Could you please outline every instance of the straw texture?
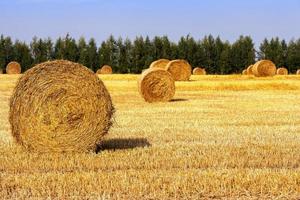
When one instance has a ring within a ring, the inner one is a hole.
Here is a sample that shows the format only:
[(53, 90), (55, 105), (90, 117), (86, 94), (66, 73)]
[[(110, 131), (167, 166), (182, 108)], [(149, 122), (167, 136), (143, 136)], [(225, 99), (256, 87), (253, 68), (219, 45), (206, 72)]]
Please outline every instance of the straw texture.
[(10, 100), (10, 108), (9, 119), (11, 126), (13, 136), (16, 142), (24, 146), (26, 149), (41, 152), (68, 152), (72, 151), (79, 152), (93, 151), (102, 138), (108, 131), (112, 123), (111, 120), (114, 110), (110, 95), (103, 83), (91, 70), (79, 64), (63, 60), (54, 61), (42, 63), (26, 71), (24, 75), (19, 79)]
[(143, 97), (145, 101), (150, 102), (163, 102), (170, 101), (173, 97), (175, 94), (175, 83), (173, 78), (170, 73), (165, 70), (158, 68), (152, 68), (154, 69), (149, 69), (143, 72), (141, 76), (138, 81), (139, 92), (142, 97)]
[(286, 68), (282, 67), (280, 68), (278, 68), (276, 72), (277, 75), (288, 75), (288, 70)]
[(193, 75), (206, 75), (206, 70), (203, 68), (197, 67), (193, 69)]
[(21, 65), (17, 62), (13, 61), (9, 63), (6, 68), (6, 73), (9, 74), (20, 74), (21, 72)]
[(252, 69), (253, 73), (256, 77), (261, 77), (274, 76), (276, 73), (276, 67), (274, 63), (272, 61), (268, 60), (262, 60), (255, 63)]
[(184, 60), (172, 60), (174, 61), (170, 61), (167, 66), (167, 71), (170, 72), (175, 81), (188, 81), (190, 78), (192, 71), (191, 65), (186, 61)]
[(151, 69), (156, 68), (166, 69), (167, 64), (171, 61), (167, 59), (160, 59), (158, 60), (157, 60), (151, 63), (151, 64), (149, 68)]

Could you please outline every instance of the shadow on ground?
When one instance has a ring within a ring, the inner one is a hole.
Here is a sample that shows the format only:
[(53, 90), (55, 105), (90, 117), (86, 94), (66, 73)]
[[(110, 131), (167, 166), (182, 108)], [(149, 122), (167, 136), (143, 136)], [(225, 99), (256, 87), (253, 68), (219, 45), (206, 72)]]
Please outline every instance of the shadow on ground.
[(177, 99), (173, 99), (169, 101), (171, 102), (177, 102), (188, 101), (188, 99), (178, 98)]
[(118, 139), (109, 139), (102, 142), (98, 147), (96, 152), (98, 153), (99, 152), (105, 150), (117, 150), (128, 149), (132, 149), (140, 147), (146, 147), (151, 146), (147, 139), (143, 138), (122, 138)]

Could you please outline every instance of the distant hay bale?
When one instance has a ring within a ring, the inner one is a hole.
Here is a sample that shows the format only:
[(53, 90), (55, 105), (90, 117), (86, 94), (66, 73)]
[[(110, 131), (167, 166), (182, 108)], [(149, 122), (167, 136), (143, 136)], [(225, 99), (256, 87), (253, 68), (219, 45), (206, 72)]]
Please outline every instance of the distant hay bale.
[(300, 75), (300, 70), (299, 68), (296, 72), (297, 75)]
[(111, 120), (114, 110), (110, 96), (103, 82), (89, 69), (79, 64), (63, 60), (40, 63), (26, 72), (18, 81), (10, 101), (10, 106), (9, 119), (12, 130), (12, 134), (16, 142), (31, 151), (44, 152), (85, 152), (94, 150), (103, 137), (108, 131), (112, 123)]
[(9, 74), (20, 74), (21, 72), (21, 65), (17, 62), (13, 61), (9, 63), (8, 64), (6, 67), (6, 73)]
[(247, 75), (247, 69), (245, 69), (242, 71), (242, 75)]
[(3, 74), (3, 69), (0, 68), (0, 74)]
[(276, 67), (274, 63), (272, 61), (268, 60), (262, 60), (255, 63), (252, 69), (253, 74), (258, 77), (262, 77), (273, 76), (276, 74)]
[(253, 71), (252, 70), (254, 65), (249, 65), (251, 66), (248, 66), (247, 70), (246, 68), (247, 75), (253, 75)]
[(171, 61), (167, 59), (160, 59), (158, 60), (157, 60), (151, 63), (150, 67), (149, 67), (150, 69), (155, 68), (156, 68), (166, 69), (167, 64)]
[(111, 66), (107, 65), (103, 65), (100, 69), (98, 69), (96, 73), (99, 74), (112, 74), (112, 70)]
[(143, 97), (145, 101), (150, 102), (166, 102), (171, 100), (175, 94), (175, 82), (171, 74), (167, 71), (160, 68), (152, 68), (154, 69), (149, 69), (143, 72), (141, 76), (138, 81), (139, 92), (142, 97)]
[(197, 67), (193, 69), (193, 75), (206, 75), (206, 70), (203, 68)]
[(188, 81), (190, 78), (192, 71), (191, 65), (186, 61), (184, 60), (174, 60), (169, 62), (166, 68), (168, 72), (170, 72), (173, 77), (175, 81)]
[(286, 68), (282, 67), (280, 68), (278, 68), (276, 72), (277, 75), (288, 75), (288, 70)]

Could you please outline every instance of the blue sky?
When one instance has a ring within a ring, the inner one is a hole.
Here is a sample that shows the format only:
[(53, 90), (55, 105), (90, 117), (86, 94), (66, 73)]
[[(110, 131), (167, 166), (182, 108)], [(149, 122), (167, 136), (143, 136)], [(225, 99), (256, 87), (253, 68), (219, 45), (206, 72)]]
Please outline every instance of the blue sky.
[(260, 42), (266, 37), (278, 36), (287, 40), (294, 38), (300, 38), (300, 0), (197, 0), (0, 0), (1, 15), (0, 16), (0, 34), (10, 36), (14, 39), (29, 41), (35, 36), (45, 38), (49, 36), (54, 39), (67, 33), (76, 38), (83, 36), (87, 38), (94, 37), (98, 43), (105, 39), (111, 34), (117, 37), (119, 36), (133, 38), (138, 35), (147, 35), (151, 36), (160, 35), (168, 35), (171, 40), (177, 41), (180, 36), (190, 34), (198, 39), (210, 33), (215, 36), (220, 35), (222, 39), (232, 41), (236, 40), (241, 34), (246, 35), (251, 35), (256, 44)]

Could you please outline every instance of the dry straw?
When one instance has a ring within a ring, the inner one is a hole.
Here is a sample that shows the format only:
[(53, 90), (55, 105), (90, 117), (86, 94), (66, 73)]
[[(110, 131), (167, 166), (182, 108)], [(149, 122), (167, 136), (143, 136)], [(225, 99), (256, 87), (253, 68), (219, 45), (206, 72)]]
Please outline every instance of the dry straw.
[(89, 69), (79, 64), (63, 60), (59, 60), (42, 63), (28, 70), (18, 81), (10, 101), (10, 107), (9, 120), (11, 125), (13, 137), (15, 138), (16, 142), (22, 145), (27, 149), (39, 152), (80, 152), (93, 151), (102, 138), (108, 131), (112, 123), (111, 120), (114, 110), (110, 96), (102, 81)]
[(142, 97), (143, 97), (145, 101), (150, 102), (166, 102), (171, 100), (175, 94), (175, 82), (171, 74), (165, 70), (159, 68), (155, 68), (153, 69), (149, 69), (143, 72), (141, 76), (138, 81), (139, 92)]
[(288, 75), (288, 70), (286, 68), (282, 67), (280, 68), (278, 68), (276, 74), (279, 75)]
[(103, 66), (99, 69), (98, 69), (96, 73), (99, 74), (112, 74), (112, 67), (108, 65), (105, 65)]
[(206, 70), (203, 68), (197, 67), (193, 69), (193, 75), (206, 75)]
[(262, 77), (273, 76), (276, 74), (276, 67), (274, 63), (272, 61), (268, 60), (262, 60), (255, 63), (252, 69), (254, 75), (258, 77)]
[(156, 68), (166, 69), (167, 64), (171, 61), (167, 59), (160, 59), (158, 60), (157, 60), (151, 63), (150, 67), (149, 67), (150, 69), (155, 68)]
[(247, 75), (253, 75), (253, 71), (252, 70), (254, 65), (249, 65), (251, 66), (248, 66), (247, 70), (246, 68)]
[(247, 69), (245, 69), (242, 71), (242, 75), (247, 75)]
[(9, 74), (20, 74), (21, 72), (21, 65), (17, 62), (13, 61), (9, 63), (6, 67), (6, 73)]
[(299, 68), (296, 72), (297, 75), (300, 75), (300, 70)]
[(190, 78), (192, 69), (190, 64), (187, 61), (183, 60), (172, 60), (174, 61), (170, 61), (167, 66), (167, 71), (170, 72), (173, 77), (175, 81), (188, 81)]

